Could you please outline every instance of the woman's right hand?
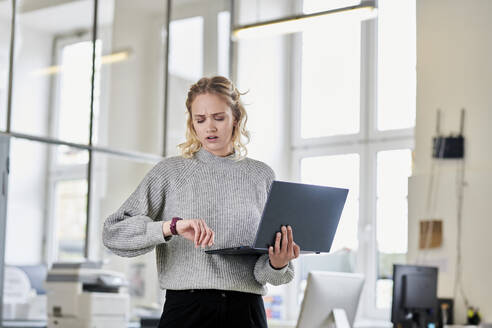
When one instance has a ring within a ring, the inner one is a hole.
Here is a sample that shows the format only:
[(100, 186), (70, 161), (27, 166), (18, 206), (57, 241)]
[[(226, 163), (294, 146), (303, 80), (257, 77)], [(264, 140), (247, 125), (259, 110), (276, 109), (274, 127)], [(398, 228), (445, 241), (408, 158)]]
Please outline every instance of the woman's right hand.
[(180, 236), (193, 242), (196, 248), (200, 246), (204, 248), (207, 246), (212, 246), (214, 243), (214, 231), (209, 228), (203, 219), (184, 219), (176, 222), (176, 230)]

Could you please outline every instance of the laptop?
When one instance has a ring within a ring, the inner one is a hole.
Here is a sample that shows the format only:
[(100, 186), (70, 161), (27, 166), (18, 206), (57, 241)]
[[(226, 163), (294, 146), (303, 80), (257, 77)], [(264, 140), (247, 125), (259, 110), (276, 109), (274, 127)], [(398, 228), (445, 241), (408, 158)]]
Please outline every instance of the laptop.
[(331, 247), (348, 193), (348, 189), (278, 181), (274, 181), (270, 190), (257, 232), (254, 244), (228, 248), (208, 250), (204, 253), (213, 254), (231, 255), (250, 254), (267, 254), (269, 246), (274, 244), (276, 232), (280, 231), (281, 225), (290, 225), (293, 230), (294, 242), (299, 245), (302, 253), (314, 253), (329, 252)]

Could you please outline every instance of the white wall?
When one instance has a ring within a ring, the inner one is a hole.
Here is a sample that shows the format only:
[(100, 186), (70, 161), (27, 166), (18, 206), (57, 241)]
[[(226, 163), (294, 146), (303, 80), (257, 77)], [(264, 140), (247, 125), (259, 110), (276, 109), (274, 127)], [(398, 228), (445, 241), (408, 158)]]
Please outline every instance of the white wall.
[[(492, 180), (492, 151), (489, 143), (492, 138), (490, 126), (492, 119), (492, 94), (489, 89), (492, 84), (492, 39), (490, 35), (492, 28), (492, 2), (488, 0), (465, 1), (461, 0), (417, 0), (417, 105), (416, 142), (414, 176), (410, 179), (409, 190), (409, 261), (439, 265), (440, 269), (438, 292), (440, 297), (452, 297), (455, 272), (457, 224), (456, 209), (456, 175), (458, 161), (441, 161), (437, 165), (438, 195), (434, 211), (426, 212), (426, 202), (428, 183), (431, 170), (431, 139), (434, 134), (436, 108), (441, 108), (444, 112), (441, 129), (446, 134), (459, 131), (459, 111), (463, 106), (467, 111), (465, 127), (466, 149), (466, 165), (462, 236), (463, 242), (463, 274), (464, 290), (471, 304), (480, 308), (484, 321), (492, 322), (492, 257), (490, 240), (492, 204), (489, 200), (488, 190)], [(418, 220), (430, 216), (443, 219), (444, 239), (442, 248), (424, 253), (418, 253)], [(458, 324), (465, 321), (465, 311), (461, 295), (455, 302)]]

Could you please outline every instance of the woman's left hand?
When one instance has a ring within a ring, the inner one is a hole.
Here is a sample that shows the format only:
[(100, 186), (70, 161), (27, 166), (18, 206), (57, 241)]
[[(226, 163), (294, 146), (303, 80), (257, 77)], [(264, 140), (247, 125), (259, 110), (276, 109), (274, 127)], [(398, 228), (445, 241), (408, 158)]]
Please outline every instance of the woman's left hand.
[(280, 269), (286, 266), (291, 260), (299, 257), (300, 251), (300, 247), (294, 242), (292, 229), (289, 225), (288, 227), (282, 226), (281, 228), (281, 232), (277, 232), (276, 236), (275, 245), (269, 247), (269, 258), (271, 266), (276, 269)]

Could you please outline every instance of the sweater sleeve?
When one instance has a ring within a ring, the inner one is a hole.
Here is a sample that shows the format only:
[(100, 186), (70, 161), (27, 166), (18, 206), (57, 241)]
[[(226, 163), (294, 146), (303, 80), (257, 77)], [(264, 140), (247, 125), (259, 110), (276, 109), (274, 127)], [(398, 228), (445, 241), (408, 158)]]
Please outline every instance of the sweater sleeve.
[(149, 171), (137, 188), (116, 212), (107, 217), (104, 223), (103, 232), (103, 244), (114, 253), (120, 256), (127, 257), (133, 257), (144, 254), (153, 250), (157, 244), (165, 243), (171, 238), (164, 238), (162, 227), (162, 220), (159, 215), (164, 207), (165, 201), (165, 194), (167, 186), (167, 171), (163, 162), (160, 162)]
[(276, 269), (272, 268), (269, 262), (269, 258), (268, 253), (259, 257), (255, 265), (254, 270), (254, 277), (260, 284), (264, 285), (268, 283), (275, 286), (286, 284), (293, 280), (294, 276), (294, 267), (291, 261), (288, 265), (281, 269)]
[[(294, 267), (291, 261), (288, 265), (281, 269), (274, 269), (270, 264), (269, 260), (269, 256), (270, 255), (266, 254), (259, 257), (255, 265), (254, 270), (254, 277), (260, 284), (264, 285), (267, 283), (276, 286), (288, 283), (294, 278)], [(265, 183), (266, 193), (269, 194), (272, 184), (275, 179), (275, 173), (269, 166), (265, 165), (266, 167), (265, 173), (266, 175)]]

